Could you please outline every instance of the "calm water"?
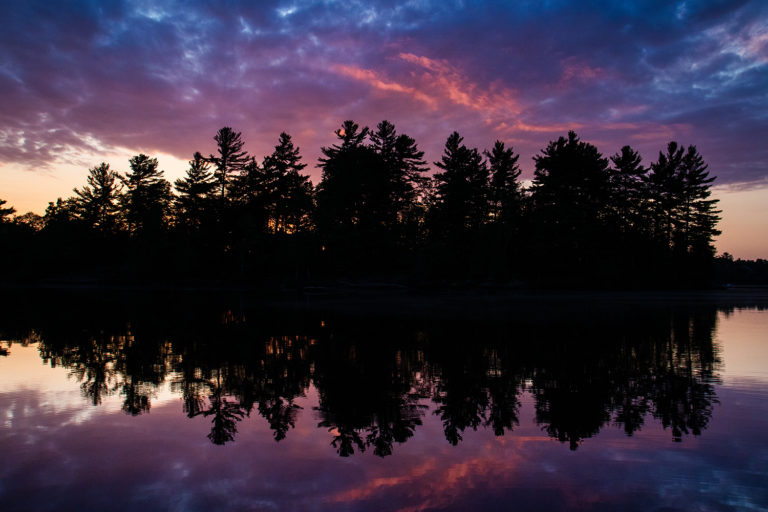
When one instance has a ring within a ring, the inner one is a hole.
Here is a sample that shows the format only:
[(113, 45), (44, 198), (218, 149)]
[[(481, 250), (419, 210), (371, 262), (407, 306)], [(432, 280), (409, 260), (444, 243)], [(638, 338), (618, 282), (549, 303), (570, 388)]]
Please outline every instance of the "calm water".
[(576, 294), (553, 296), (353, 299), (282, 301), (280, 306), (247, 297), (41, 294), (5, 297), (0, 318), (0, 510), (538, 510), (767, 510), (768, 502), (768, 303), (764, 295), (637, 296)]

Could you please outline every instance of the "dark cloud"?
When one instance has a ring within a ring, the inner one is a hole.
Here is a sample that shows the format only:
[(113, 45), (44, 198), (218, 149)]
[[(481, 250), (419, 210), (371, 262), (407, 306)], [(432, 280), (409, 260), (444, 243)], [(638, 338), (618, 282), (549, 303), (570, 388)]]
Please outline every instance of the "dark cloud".
[(371, 126), (385, 118), (416, 138), (432, 161), (438, 159), (446, 136), (456, 128), (469, 143), (487, 148), (496, 137), (508, 140), (522, 153), (529, 174), (531, 157), (551, 139), (572, 128), (610, 154), (626, 143), (636, 145), (650, 161), (672, 136), (701, 147), (724, 183), (759, 181), (768, 176), (758, 134), (765, 131), (768, 106), (768, 6), (763, 2), (645, 2), (626, 4), (603, 2), (453, 2), (415, 0), (407, 1), (208, 3), (130, 1), (120, 2), (13, 2), (0, 15), (4, 28), (0, 38), (0, 163), (20, 163), (34, 170), (114, 147), (163, 152), (187, 159), (194, 151), (212, 152), (212, 134), (225, 123), (242, 131), (253, 154), (269, 152), (279, 131), (290, 131), (311, 162), (318, 156), (320, 146), (332, 143), (332, 130), (346, 117)]

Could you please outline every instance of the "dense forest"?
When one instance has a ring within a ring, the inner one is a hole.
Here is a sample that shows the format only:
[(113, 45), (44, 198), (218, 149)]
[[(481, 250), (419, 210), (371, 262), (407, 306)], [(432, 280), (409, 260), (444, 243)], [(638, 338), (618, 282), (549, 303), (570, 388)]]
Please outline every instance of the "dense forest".
[(710, 198), (712, 177), (696, 147), (670, 142), (648, 166), (629, 145), (608, 158), (573, 132), (548, 143), (534, 159), (535, 173), (529, 187), (520, 182), (519, 154), (499, 140), (485, 151), (467, 146), (457, 131), (450, 135), (433, 174), (413, 137), (397, 132), (393, 123), (382, 121), (372, 130), (346, 120), (336, 132), (336, 143), (322, 149), (320, 183), (315, 186), (304, 172), (307, 166), (289, 134), (281, 133), (273, 152), (259, 161), (247, 152), (241, 133), (224, 126), (214, 135), (215, 153), (194, 153), (185, 176), (170, 184), (154, 158), (140, 153), (129, 160), (127, 173), (117, 172), (104, 162), (90, 169), (83, 186), (49, 204), (43, 217), (32, 213), (14, 216), (15, 210), (0, 201), (0, 238), (3, 246), (0, 276), (7, 280), (94, 280), (108, 282), (234, 282), (267, 287), (298, 287), (337, 280), (392, 283), (420, 286), (460, 286), (475, 285), (627, 287), (708, 286), (715, 280), (714, 236), (719, 235), (717, 201)]

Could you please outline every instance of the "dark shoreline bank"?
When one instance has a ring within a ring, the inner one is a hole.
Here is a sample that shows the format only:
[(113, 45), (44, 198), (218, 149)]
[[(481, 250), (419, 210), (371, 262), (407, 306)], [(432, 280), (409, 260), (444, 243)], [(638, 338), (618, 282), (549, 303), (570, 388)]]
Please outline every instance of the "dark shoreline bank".
[(609, 310), (648, 305), (726, 305), (732, 307), (749, 307), (768, 308), (768, 286), (734, 286), (705, 289), (650, 289), (646, 290), (537, 288), (516, 285), (480, 284), (473, 286), (429, 286), (415, 287), (386, 282), (356, 282), (342, 281), (315, 283), (302, 287), (267, 288), (221, 281), (130, 283), (80, 280), (76, 281), (16, 282), (0, 282), (0, 292), (5, 296), (1, 302), (15, 301), (13, 296), (30, 299), (33, 294), (44, 293), (54, 298), (77, 296), (92, 300), (102, 296), (115, 299), (133, 297), (140, 300), (191, 301), (231, 302), (235, 297), (238, 303), (253, 307), (313, 309), (317, 308), (350, 311), (401, 312), (411, 314), (444, 312), (479, 311), (490, 313), (511, 310), (536, 310), (540, 313), (543, 305), (557, 310)]

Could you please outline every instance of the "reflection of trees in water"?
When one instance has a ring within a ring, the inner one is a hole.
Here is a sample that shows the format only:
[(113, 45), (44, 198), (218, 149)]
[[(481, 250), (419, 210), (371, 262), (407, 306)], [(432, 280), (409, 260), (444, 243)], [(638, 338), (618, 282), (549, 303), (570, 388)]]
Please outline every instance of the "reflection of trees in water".
[[(715, 329), (716, 311), (669, 313), (626, 326), (621, 324), (602, 330), (598, 328), (569, 334), (567, 341), (559, 344), (558, 353), (542, 352), (543, 357), (533, 366), (532, 390), (536, 400), (536, 419), (549, 434), (575, 449), (582, 440), (596, 434), (610, 421), (622, 427), (629, 436), (640, 429), (648, 412), (660, 420), (664, 428), (670, 428), (674, 439), (680, 441), (682, 434), (699, 435), (707, 425), (716, 399), (714, 385), (716, 381), (715, 371), (718, 361), (712, 340)], [(559, 332), (557, 336), (566, 341), (566, 333)]]
[(189, 418), (199, 415), (206, 417), (212, 417), (211, 422), (212, 423), (211, 430), (207, 437), (210, 439), (213, 444), (222, 445), (228, 442), (233, 441), (237, 432), (237, 423), (243, 419), (245, 412), (237, 401), (228, 399), (218, 381), (212, 388), (210, 393), (207, 398), (207, 406), (201, 404), (193, 414), (188, 408), (187, 410)]
[[(655, 381), (647, 386), (647, 392), (656, 406), (653, 411), (653, 415), (660, 420), (665, 428), (670, 428), (675, 440), (680, 442), (683, 434), (699, 435), (707, 427), (712, 414), (712, 404), (717, 402), (713, 385), (716, 366), (718, 360), (712, 340), (716, 327), (716, 315), (693, 314), (689, 316), (678, 316), (673, 319), (669, 335), (656, 355), (653, 377)], [(666, 357), (661, 356), (662, 349)]]
[(481, 426), (492, 428), (496, 436), (501, 436), (506, 431), (511, 431), (518, 423), (519, 395), (521, 369), (508, 364), (516, 359), (510, 354), (500, 355), (504, 347), (490, 348), (475, 345), (470, 334), (454, 331), (461, 336), (453, 340), (432, 340), (441, 348), (434, 351), (434, 371), (437, 376), (432, 400), (437, 406), (435, 413), (442, 421), (446, 438), (453, 446), (462, 440), (462, 432), (469, 428), (476, 430)]
[(211, 432), (211, 439), (231, 441), (237, 431), (236, 424), (255, 409), (267, 421), (275, 439), (280, 442), (295, 424), (300, 407), (293, 402), (304, 395), (310, 383), (311, 363), (309, 354), (315, 341), (305, 336), (277, 336), (265, 335), (245, 329), (241, 325), (233, 330), (229, 327), (217, 331), (188, 333), (188, 337), (179, 343), (171, 389), (181, 394), (184, 401), (184, 410), (190, 418), (199, 415), (208, 416), (213, 414), (213, 428), (226, 428), (231, 435), (221, 435)]
[[(326, 428), (334, 435), (331, 444), (342, 457), (371, 448), (375, 455), (382, 457), (392, 454), (394, 443), (403, 443), (413, 436), (416, 427), (422, 425), (422, 417), (427, 406), (418, 402), (424, 397), (422, 392), (423, 384), (419, 372), (423, 366), (418, 353), (407, 347), (407, 341), (392, 337), (394, 333), (386, 325), (367, 329), (362, 332), (353, 331), (351, 337), (342, 332), (324, 338), (317, 352), (314, 383), (319, 393), (319, 403), (316, 412), (320, 420), (318, 426)], [(403, 349), (398, 341), (406, 341)]]
[(143, 336), (134, 334), (130, 325), (103, 329), (69, 329), (65, 326), (54, 326), (41, 334), (40, 352), (43, 359), (53, 366), (64, 366), (70, 370), (70, 375), (80, 382), (83, 393), (93, 405), (101, 404), (104, 398), (118, 393), (124, 397), (123, 410), (127, 413), (135, 415), (149, 411), (151, 399), (159, 385), (165, 380), (167, 373), (167, 360), (171, 345), (154, 337), (152, 330)]
[(125, 413), (136, 415), (149, 411), (158, 387), (165, 382), (182, 397), (186, 416), (211, 418), (210, 441), (220, 445), (235, 440), (239, 423), (254, 411), (266, 421), (277, 442), (287, 437), (302, 410), (296, 403), (313, 383), (318, 392), (317, 425), (331, 432), (331, 444), (342, 457), (368, 450), (381, 457), (391, 454), (396, 443), (405, 443), (422, 423), (430, 399), (449, 443), (458, 445), (467, 429), (490, 428), (498, 437), (517, 428), (521, 394), (528, 389), (534, 399), (536, 421), (547, 434), (573, 448), (611, 423), (631, 435), (642, 429), (648, 417), (653, 417), (679, 441), (686, 435), (699, 435), (708, 425), (716, 399), (714, 386), (718, 357), (712, 340), (717, 316), (714, 307), (690, 311), (625, 312), (609, 321), (577, 318), (538, 321), (520, 316), (507, 320), (489, 318), (467, 323), (458, 318), (405, 319), (337, 317), (321, 330), (319, 320), (303, 325), (303, 317), (270, 319), (227, 310), (191, 311), (177, 318), (149, 321), (150, 315), (135, 314), (129, 324), (117, 314), (63, 319), (34, 326), (42, 357), (55, 366), (66, 366), (77, 380), (90, 403), (98, 405), (109, 395), (121, 395)]

